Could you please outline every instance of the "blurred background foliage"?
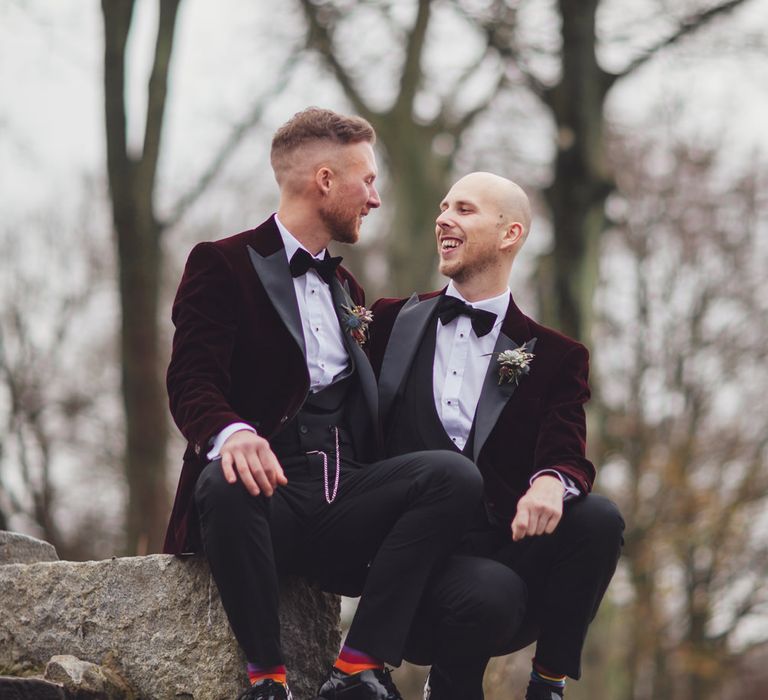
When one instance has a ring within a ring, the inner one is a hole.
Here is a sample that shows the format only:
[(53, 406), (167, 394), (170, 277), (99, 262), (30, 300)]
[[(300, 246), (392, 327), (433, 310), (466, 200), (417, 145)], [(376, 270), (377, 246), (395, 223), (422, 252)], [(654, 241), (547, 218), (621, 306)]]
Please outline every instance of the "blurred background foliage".
[[(0, 526), (44, 537), (66, 558), (81, 559), (159, 551), (183, 446), (167, 415), (163, 376), (170, 346), (170, 304), (187, 252), (196, 241), (217, 238), (257, 224), (276, 206), (276, 192), (267, 163), (273, 129), (305, 105), (316, 104), (366, 116), (377, 129), (384, 207), (366, 221), (361, 244), (340, 250), (373, 299), (436, 287), (433, 225), (440, 199), (455, 178), (474, 169), (490, 170), (514, 179), (529, 192), (537, 215), (532, 235), (513, 273), (512, 289), (525, 311), (587, 343), (593, 352), (590, 455), (599, 466), (598, 489), (618, 501), (628, 523), (623, 561), (589, 639), (583, 681), (569, 685), (570, 699), (687, 700), (742, 698), (766, 693), (768, 539), (766, 511), (768, 416), (768, 282), (768, 135), (768, 2), (762, 0), (277, 0), (210, 5), (198, 0), (109, 0), (54, 7), (38, 1), (0, 1), (0, 78), (7, 98), (0, 109), (3, 214), (0, 239)], [(486, 678), (488, 700), (521, 697), (528, 662), (524, 653), (493, 661)], [(408, 697), (419, 697), (424, 671), (404, 666), (397, 680)]]

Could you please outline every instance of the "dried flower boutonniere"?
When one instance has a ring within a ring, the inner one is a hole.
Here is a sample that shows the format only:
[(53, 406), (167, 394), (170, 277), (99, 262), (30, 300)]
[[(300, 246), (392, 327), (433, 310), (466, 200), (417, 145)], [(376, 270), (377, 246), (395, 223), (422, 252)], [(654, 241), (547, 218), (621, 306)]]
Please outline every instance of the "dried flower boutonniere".
[(342, 320), (345, 329), (359, 345), (363, 345), (366, 341), (368, 336), (368, 325), (373, 319), (373, 315), (371, 311), (363, 306), (350, 304), (341, 306), (345, 313)]
[(498, 353), (497, 358), (499, 365), (499, 384), (506, 383), (513, 383), (517, 386), (520, 378), (529, 374), (530, 370), (530, 363), (535, 356), (531, 351), (533, 347), (533, 341), (528, 341), (520, 347), (508, 350)]

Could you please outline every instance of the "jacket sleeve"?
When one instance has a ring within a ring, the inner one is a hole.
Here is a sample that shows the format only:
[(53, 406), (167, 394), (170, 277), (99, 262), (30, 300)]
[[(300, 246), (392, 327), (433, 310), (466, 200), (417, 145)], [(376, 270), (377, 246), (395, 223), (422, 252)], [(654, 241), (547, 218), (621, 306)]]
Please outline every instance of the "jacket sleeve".
[(571, 478), (584, 494), (591, 490), (595, 475), (594, 465), (585, 457), (586, 441), (586, 419), (584, 407), (591, 395), (588, 382), (589, 358), (587, 348), (575, 343), (565, 354), (549, 385), (549, 390), (543, 406), (542, 418), (536, 446), (534, 471), (553, 469)]
[(219, 249), (213, 243), (201, 243), (194, 248), (189, 257), (173, 306), (172, 317), (175, 328), (171, 359), (167, 374), (167, 384), (171, 412), (178, 427), (198, 454), (207, 448), (209, 440), (227, 425), (244, 420), (232, 410), (228, 398), (230, 388), (230, 362), (236, 335), (237, 296), (233, 272)]

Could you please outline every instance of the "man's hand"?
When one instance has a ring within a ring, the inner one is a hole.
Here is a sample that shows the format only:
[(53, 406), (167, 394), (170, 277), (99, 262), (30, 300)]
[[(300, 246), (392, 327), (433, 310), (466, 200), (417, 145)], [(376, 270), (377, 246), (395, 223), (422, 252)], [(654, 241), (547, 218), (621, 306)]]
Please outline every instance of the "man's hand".
[(516, 515), (511, 524), (512, 539), (517, 542), (527, 536), (550, 534), (554, 531), (561, 519), (563, 507), (564, 486), (556, 476), (544, 475), (535, 479), (529, 489), (518, 503)]
[(239, 430), (231, 435), (224, 443), (221, 449), (221, 466), (227, 483), (234, 484), (237, 480), (238, 476), (250, 494), (256, 496), (262, 493), (268, 497), (272, 496), (276, 487), (288, 483), (281, 466), (271, 449), (266, 439), (248, 430)]

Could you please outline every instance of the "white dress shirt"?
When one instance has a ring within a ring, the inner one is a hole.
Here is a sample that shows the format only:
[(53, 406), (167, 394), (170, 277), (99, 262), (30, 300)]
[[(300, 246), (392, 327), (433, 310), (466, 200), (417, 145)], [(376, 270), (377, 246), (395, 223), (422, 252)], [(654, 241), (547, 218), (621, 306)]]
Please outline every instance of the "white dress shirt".
[[(298, 304), (306, 350), (306, 357), (310, 380), (310, 392), (316, 392), (330, 385), (335, 377), (347, 368), (349, 360), (329, 286), (322, 279), (315, 269), (310, 268), (306, 274), (292, 278)], [(253, 427), (245, 423), (232, 423), (212, 439), (207, 458), (212, 460), (219, 456), (222, 445), (233, 433), (243, 429), (256, 432)], [(284, 245), (285, 253), (289, 262), (298, 249), (306, 249), (285, 227), (276, 215), (275, 220)], [(323, 259), (326, 251), (324, 249), (313, 257)]]
[[(460, 450), (464, 449), (471, 430), (484, 381), (511, 297), (508, 289), (498, 296), (474, 302), (467, 301), (456, 288), (451, 279), (445, 293), (477, 308), (497, 314), (497, 318), (490, 332), (478, 339), (472, 327), (471, 318), (466, 315), (460, 315), (445, 325), (437, 318), (436, 344), (433, 368), (433, 395), (437, 413), (448, 436)], [(553, 468), (539, 471), (532, 476), (530, 482), (546, 473), (559, 478), (565, 489), (564, 496), (566, 500), (580, 494), (580, 490), (570, 478)]]

